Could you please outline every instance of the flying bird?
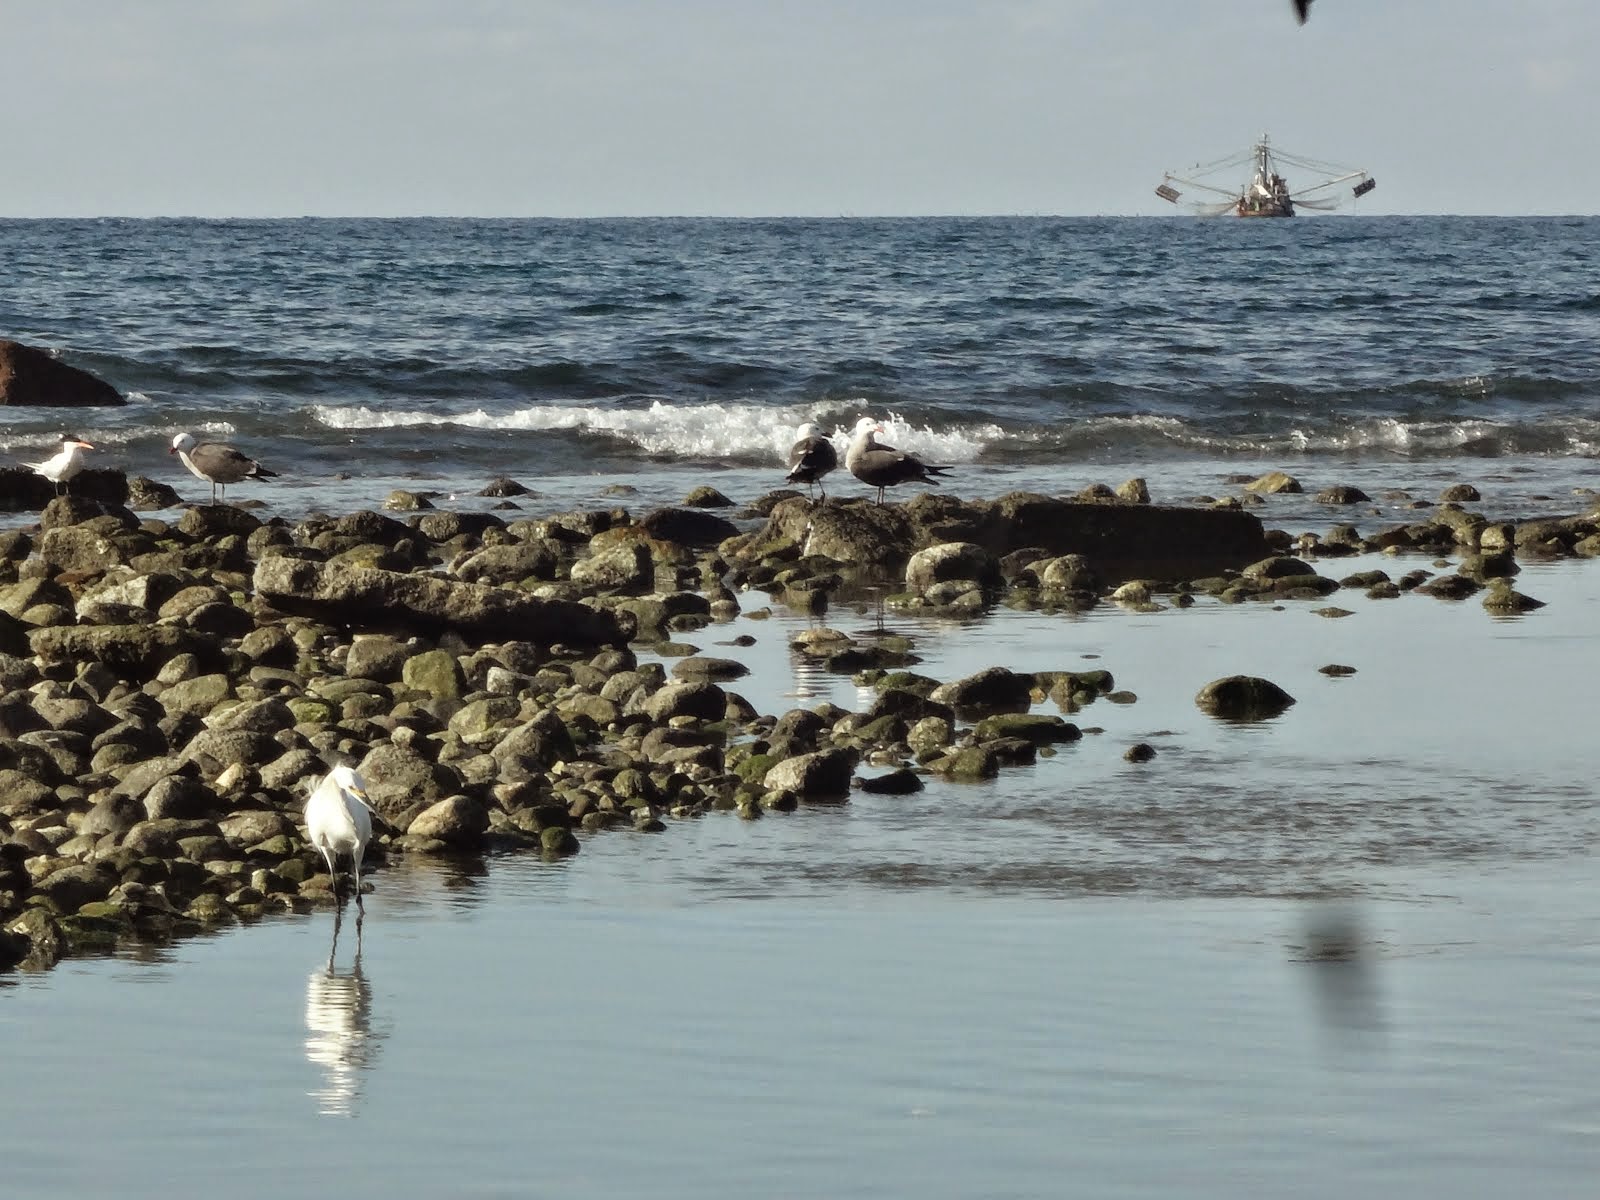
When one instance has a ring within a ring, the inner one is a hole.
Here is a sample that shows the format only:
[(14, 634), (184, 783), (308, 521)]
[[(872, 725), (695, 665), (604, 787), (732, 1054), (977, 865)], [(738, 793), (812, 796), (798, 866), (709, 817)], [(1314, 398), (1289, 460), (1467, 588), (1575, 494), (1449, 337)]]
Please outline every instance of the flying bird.
[(1312, 0), (1293, 0), (1293, 6), (1298, 19), (1299, 23), (1304, 24), (1308, 18), (1310, 7)]
[(306, 802), (305, 815), (309, 839), (326, 860), (337, 898), (339, 877), (336, 867), (337, 860), (345, 856), (351, 859), (357, 908), (364, 912), (360, 876), (365, 850), (372, 834), (372, 811), (363, 778), (352, 767), (340, 765), (332, 768), (312, 790)]
[(199, 442), (191, 433), (183, 432), (173, 438), (169, 453), (178, 455), (185, 467), (194, 475), (212, 485), (212, 503), (216, 503), (220, 485), (224, 501), (226, 485), (246, 479), (268, 479), (277, 477), (277, 473), (266, 469), (231, 445), (213, 442)]
[(23, 464), (55, 485), (56, 494), (60, 495), (71, 479), (83, 470), (82, 451), (94, 449), (91, 444), (74, 435), (63, 438), (60, 451), (42, 462)]
[(885, 431), (870, 417), (862, 417), (857, 422), (846, 456), (846, 467), (855, 478), (877, 490), (877, 503), (882, 506), (885, 488), (906, 482), (919, 481), (938, 487), (938, 481), (933, 476), (947, 474), (947, 468), (925, 464), (914, 456), (878, 442), (875, 435)]
[(814, 483), (825, 501), (826, 493), (821, 481), (824, 476), (838, 467), (838, 456), (835, 447), (815, 423), (805, 423), (798, 428), (796, 441), (789, 452), (788, 461), (789, 471), (785, 478), (786, 483), (804, 483), (809, 491)]

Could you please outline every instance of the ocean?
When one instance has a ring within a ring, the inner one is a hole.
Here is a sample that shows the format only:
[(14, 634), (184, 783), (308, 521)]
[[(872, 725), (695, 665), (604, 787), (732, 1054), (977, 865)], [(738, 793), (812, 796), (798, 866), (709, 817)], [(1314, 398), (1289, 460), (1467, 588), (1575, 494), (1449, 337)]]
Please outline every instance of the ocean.
[(700, 220), (49, 220), (0, 222), (0, 330), (103, 376), (130, 398), (124, 411), (9, 411), (0, 425), (0, 454), (31, 459), (71, 424), (100, 449), (95, 462), (186, 484), (165, 448), (182, 429), (233, 440), (285, 478), (258, 497), (290, 510), (378, 503), (395, 487), (467, 498), (491, 478), (507, 475), (564, 504), (590, 501), (607, 485), (638, 488), (645, 502), (675, 499), (708, 474), (738, 500), (777, 486), (794, 427), (807, 420), (842, 434), (864, 412), (885, 419), (900, 447), (954, 467), (961, 494), (1075, 490), (1087, 483), (1145, 475), (1158, 501), (1217, 494), (1231, 474), (1274, 467), (1334, 483), (1426, 487), (1459, 474), (1486, 479), (1519, 503), (1585, 486), (1600, 440), (1600, 373), (1590, 347), (1600, 306), (1595, 218), (1314, 218), (1250, 223), (1219, 218)]
[[(0, 977), (0, 1059), (13, 1103), (0, 1129), (7, 1195), (21, 1200), (182, 1194), (212, 1180), (235, 1196), (661, 1197), (1417, 1197), (1589, 1197), (1600, 1169), (1600, 941), (1593, 881), (1600, 828), (1590, 730), (1600, 568), (1587, 559), (1527, 559), (1514, 584), (1547, 606), (1512, 617), (1412, 593), (1388, 600), (1346, 587), (1321, 600), (1101, 606), (1074, 614), (993, 610), (973, 620), (901, 613), (858, 594), (820, 619), (853, 635), (906, 634), (928, 675), (950, 680), (982, 668), (1110, 670), (1117, 691), (1068, 716), (1085, 737), (997, 778), (741, 820), (729, 812), (668, 821), (665, 833), (595, 833), (570, 860), (397, 858), (372, 874), (362, 935), (321, 910)], [(4, 410), (0, 452), (30, 460), (67, 428), (95, 442), (100, 461), (206, 496), (164, 451), (180, 429), (229, 437), (283, 476), (228, 491), (272, 516), (379, 506), (393, 488), (434, 493), (439, 506), (490, 507), (483, 485), (504, 474), (534, 488), (524, 511), (667, 504), (704, 482), (745, 503), (778, 486), (795, 424), (884, 416), (897, 444), (953, 468), (946, 490), (970, 498), (1144, 477), (1159, 503), (1238, 494), (1240, 478), (1285, 469), (1306, 486), (1255, 508), (1269, 528), (1400, 525), (1450, 483), (1475, 484), (1492, 518), (1588, 510), (1600, 421), (1594, 219), (1328, 218), (1275, 221), (1035, 218), (776, 221), (0, 221), (0, 334), (52, 349), (124, 390), (123, 410)], [(730, 686), (765, 714), (827, 701), (859, 712), (875, 694), (790, 652), (790, 639), (819, 620), (745, 592), (740, 617), (677, 637), (752, 670)], [(1199, 687), (1234, 672), (1272, 678), (1297, 701), (1269, 722), (1222, 723), (1195, 707)], [(1317, 560), (1323, 575), (1452, 569), (1432, 552)], [(1315, 496), (1334, 483), (1361, 487), (1372, 499), (1334, 508)], [(829, 495), (865, 494), (840, 473)]]

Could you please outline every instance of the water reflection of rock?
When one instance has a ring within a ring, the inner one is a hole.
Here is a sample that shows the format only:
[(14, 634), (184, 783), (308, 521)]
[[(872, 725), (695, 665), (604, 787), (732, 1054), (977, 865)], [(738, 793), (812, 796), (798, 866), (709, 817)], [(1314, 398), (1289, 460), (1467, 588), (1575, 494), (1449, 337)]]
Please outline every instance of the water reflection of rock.
[(307, 987), (305, 1018), (307, 1033), (304, 1050), (309, 1061), (323, 1070), (324, 1086), (310, 1093), (318, 1100), (319, 1110), (323, 1115), (354, 1116), (360, 1100), (364, 1073), (372, 1067), (387, 1031), (373, 1026), (373, 989), (362, 968), (359, 924), (355, 957), (349, 968), (340, 971), (335, 964), (340, 919), (336, 916), (333, 942), (327, 961), (309, 976)]

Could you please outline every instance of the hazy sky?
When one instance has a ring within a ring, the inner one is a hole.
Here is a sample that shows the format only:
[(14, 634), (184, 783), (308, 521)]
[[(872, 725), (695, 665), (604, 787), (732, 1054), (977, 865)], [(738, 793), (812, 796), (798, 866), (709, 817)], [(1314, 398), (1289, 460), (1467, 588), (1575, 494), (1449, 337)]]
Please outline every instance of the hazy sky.
[(1361, 211), (1417, 213), (1594, 213), (1600, 210), (1600, 70), (1600, 5), (1590, 0), (1316, 0), (1307, 26), (1296, 25), (1287, 0), (123, 0), (0, 0), (9, 116), (0, 215), (790, 215), (981, 213), (1151, 214), (1175, 211), (1151, 193), (1164, 171), (1243, 150), (1263, 131), (1289, 152), (1367, 167), (1380, 181)]

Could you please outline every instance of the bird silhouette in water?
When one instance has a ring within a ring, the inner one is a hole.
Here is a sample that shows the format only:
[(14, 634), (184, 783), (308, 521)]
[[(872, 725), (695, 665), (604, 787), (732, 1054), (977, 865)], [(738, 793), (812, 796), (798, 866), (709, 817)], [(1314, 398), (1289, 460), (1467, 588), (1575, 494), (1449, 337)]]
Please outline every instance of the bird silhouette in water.
[(361, 869), (366, 848), (371, 838), (373, 813), (363, 778), (352, 767), (341, 765), (332, 768), (310, 792), (305, 808), (308, 838), (324, 856), (332, 880), (336, 899), (339, 899), (339, 875), (336, 864), (340, 858), (349, 858), (358, 912), (358, 930), (364, 911), (361, 883)]
[(947, 468), (925, 464), (914, 456), (877, 441), (875, 436), (883, 431), (882, 426), (870, 417), (862, 417), (857, 422), (846, 457), (846, 467), (855, 478), (877, 490), (877, 503), (882, 506), (885, 488), (907, 482), (922, 482), (938, 487), (938, 480), (933, 476), (946, 474)]
[(785, 478), (786, 483), (804, 483), (809, 491), (814, 484), (825, 501), (826, 495), (822, 482), (823, 477), (838, 467), (838, 456), (835, 447), (815, 423), (804, 423), (797, 430), (797, 439), (790, 450), (787, 462), (790, 469)]
[(64, 488), (70, 493), (69, 481), (83, 470), (82, 451), (94, 449), (91, 444), (75, 435), (69, 435), (62, 440), (60, 451), (49, 458), (37, 463), (23, 464), (53, 484), (57, 495), (62, 494)]

